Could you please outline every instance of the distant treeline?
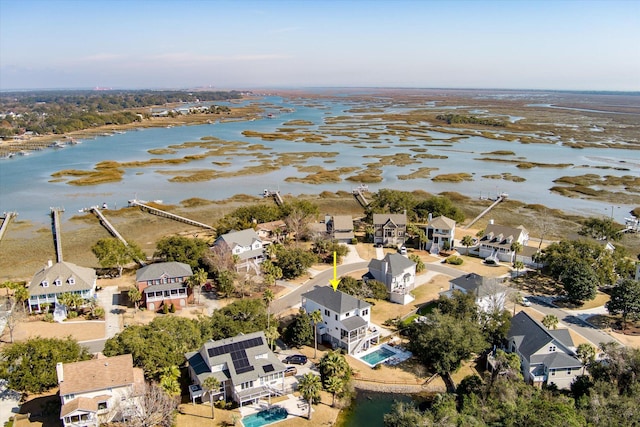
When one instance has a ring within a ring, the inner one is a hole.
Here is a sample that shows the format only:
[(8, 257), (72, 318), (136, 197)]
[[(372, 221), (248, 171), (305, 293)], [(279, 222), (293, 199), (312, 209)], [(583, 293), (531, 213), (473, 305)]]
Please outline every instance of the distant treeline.
[(443, 114), (436, 116), (436, 120), (444, 121), (448, 124), (475, 124), (488, 126), (501, 127), (505, 127), (506, 125), (504, 122), (487, 118), (479, 118), (472, 116), (468, 116), (453, 114)]
[(164, 105), (170, 103), (205, 101), (218, 101), (241, 98), (241, 93), (236, 91), (211, 91), (195, 92), (173, 91), (51, 91), (29, 92), (0, 92), (0, 112), (3, 116), (0, 120), (0, 137), (8, 137), (29, 132), (40, 134), (60, 134), (99, 126), (115, 124), (127, 124), (142, 118), (132, 110)]

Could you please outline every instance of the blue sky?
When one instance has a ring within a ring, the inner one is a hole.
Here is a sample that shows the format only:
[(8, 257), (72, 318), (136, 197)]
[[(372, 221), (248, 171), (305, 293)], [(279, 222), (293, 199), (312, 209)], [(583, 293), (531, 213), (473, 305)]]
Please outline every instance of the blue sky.
[(206, 86), (225, 89), (305, 87), (363, 86), (601, 90), (640, 90), (640, 0), (613, 1), (417, 1), (217, 1), (85, 0), (70, 1), (0, 0), (0, 89), (109, 87), (116, 88), (188, 88)]

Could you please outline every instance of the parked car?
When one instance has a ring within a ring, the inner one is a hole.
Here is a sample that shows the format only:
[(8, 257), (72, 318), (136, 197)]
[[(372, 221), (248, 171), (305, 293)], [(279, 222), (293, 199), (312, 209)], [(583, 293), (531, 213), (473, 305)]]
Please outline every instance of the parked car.
[(285, 377), (290, 376), (296, 375), (297, 373), (297, 368), (293, 366), (289, 366), (287, 367), (286, 368), (284, 374)]
[(402, 246), (399, 250), (399, 251), (401, 255), (405, 255), (407, 254), (407, 250), (405, 246)]
[(531, 306), (531, 302), (525, 297), (523, 297), (522, 300), (521, 305), (524, 306), (528, 307)]
[(293, 355), (286, 357), (284, 360), (285, 363), (303, 365), (307, 363), (307, 357), (303, 355)]

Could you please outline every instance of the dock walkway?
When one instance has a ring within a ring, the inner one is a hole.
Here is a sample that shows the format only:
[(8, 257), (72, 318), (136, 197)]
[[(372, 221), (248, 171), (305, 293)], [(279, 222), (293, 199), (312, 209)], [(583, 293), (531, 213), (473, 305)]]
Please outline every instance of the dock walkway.
[(463, 227), (465, 230), (469, 228), (483, 216), (487, 213), (494, 207), (501, 202), (507, 198), (507, 195), (503, 193), (487, 208), (484, 210), (475, 218), (468, 224)]
[[(98, 218), (100, 222), (110, 234), (122, 242), (125, 246), (129, 246), (128, 243), (120, 234), (115, 228), (106, 218), (102, 213), (98, 207), (95, 206), (88, 209)], [(137, 259), (136, 262), (141, 266), (146, 266), (145, 262), (141, 259)]]
[(6, 212), (4, 216), (2, 224), (0, 227), (0, 241), (1, 241), (7, 229), (10, 222), (17, 216), (17, 212)]
[(369, 203), (365, 197), (362, 190), (358, 188), (359, 189), (354, 189), (352, 192), (354, 196), (359, 203), (363, 208), (366, 208), (369, 204)]
[(129, 206), (138, 206), (143, 210), (155, 215), (170, 219), (191, 225), (215, 231), (215, 228), (209, 225), (196, 221), (174, 214), (152, 207), (145, 204), (137, 199), (132, 199), (134, 200), (129, 200)]
[(60, 216), (64, 209), (60, 208), (56, 208), (50, 207), (52, 222), (52, 229), (57, 261), (59, 263), (63, 262), (62, 244), (61, 237), (61, 233)]

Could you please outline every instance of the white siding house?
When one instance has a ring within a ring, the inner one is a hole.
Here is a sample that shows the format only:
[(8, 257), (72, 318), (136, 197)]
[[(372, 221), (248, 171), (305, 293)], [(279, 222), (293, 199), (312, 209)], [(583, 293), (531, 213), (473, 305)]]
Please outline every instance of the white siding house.
[(69, 262), (61, 262), (53, 263), (50, 260), (47, 265), (36, 273), (29, 284), (29, 308), (30, 312), (40, 312), (43, 304), (47, 304), (51, 307), (58, 302), (59, 296), (67, 292), (80, 295), (83, 299), (90, 299), (95, 297), (97, 276), (94, 269), (78, 266)]
[(516, 242), (520, 243), (523, 247), (527, 246), (529, 235), (528, 231), (522, 226), (516, 228), (497, 225), (490, 223), (486, 228), (484, 234), (480, 240), (479, 256), (484, 259), (489, 258), (496, 259), (503, 262), (514, 262), (515, 254), (511, 249), (512, 244)]
[(254, 229), (246, 229), (241, 231), (232, 232), (219, 236), (215, 241), (214, 246), (219, 246), (230, 252), (233, 256), (237, 256), (239, 261), (236, 266), (238, 270), (244, 268), (248, 269), (253, 268), (259, 271), (258, 265), (264, 260), (264, 248), (262, 239), (258, 235)]
[(396, 303), (406, 305), (415, 299), (410, 292), (415, 288), (416, 263), (404, 256), (396, 253), (388, 253), (382, 260), (372, 259), (368, 265), (369, 271), (363, 278), (364, 280), (373, 279), (384, 283), (390, 295), (390, 300)]
[(432, 253), (436, 254), (445, 248), (449, 249), (454, 247), (454, 242), (456, 222), (452, 219), (445, 216), (439, 216), (429, 220), (426, 228), (427, 242), (427, 249)]

